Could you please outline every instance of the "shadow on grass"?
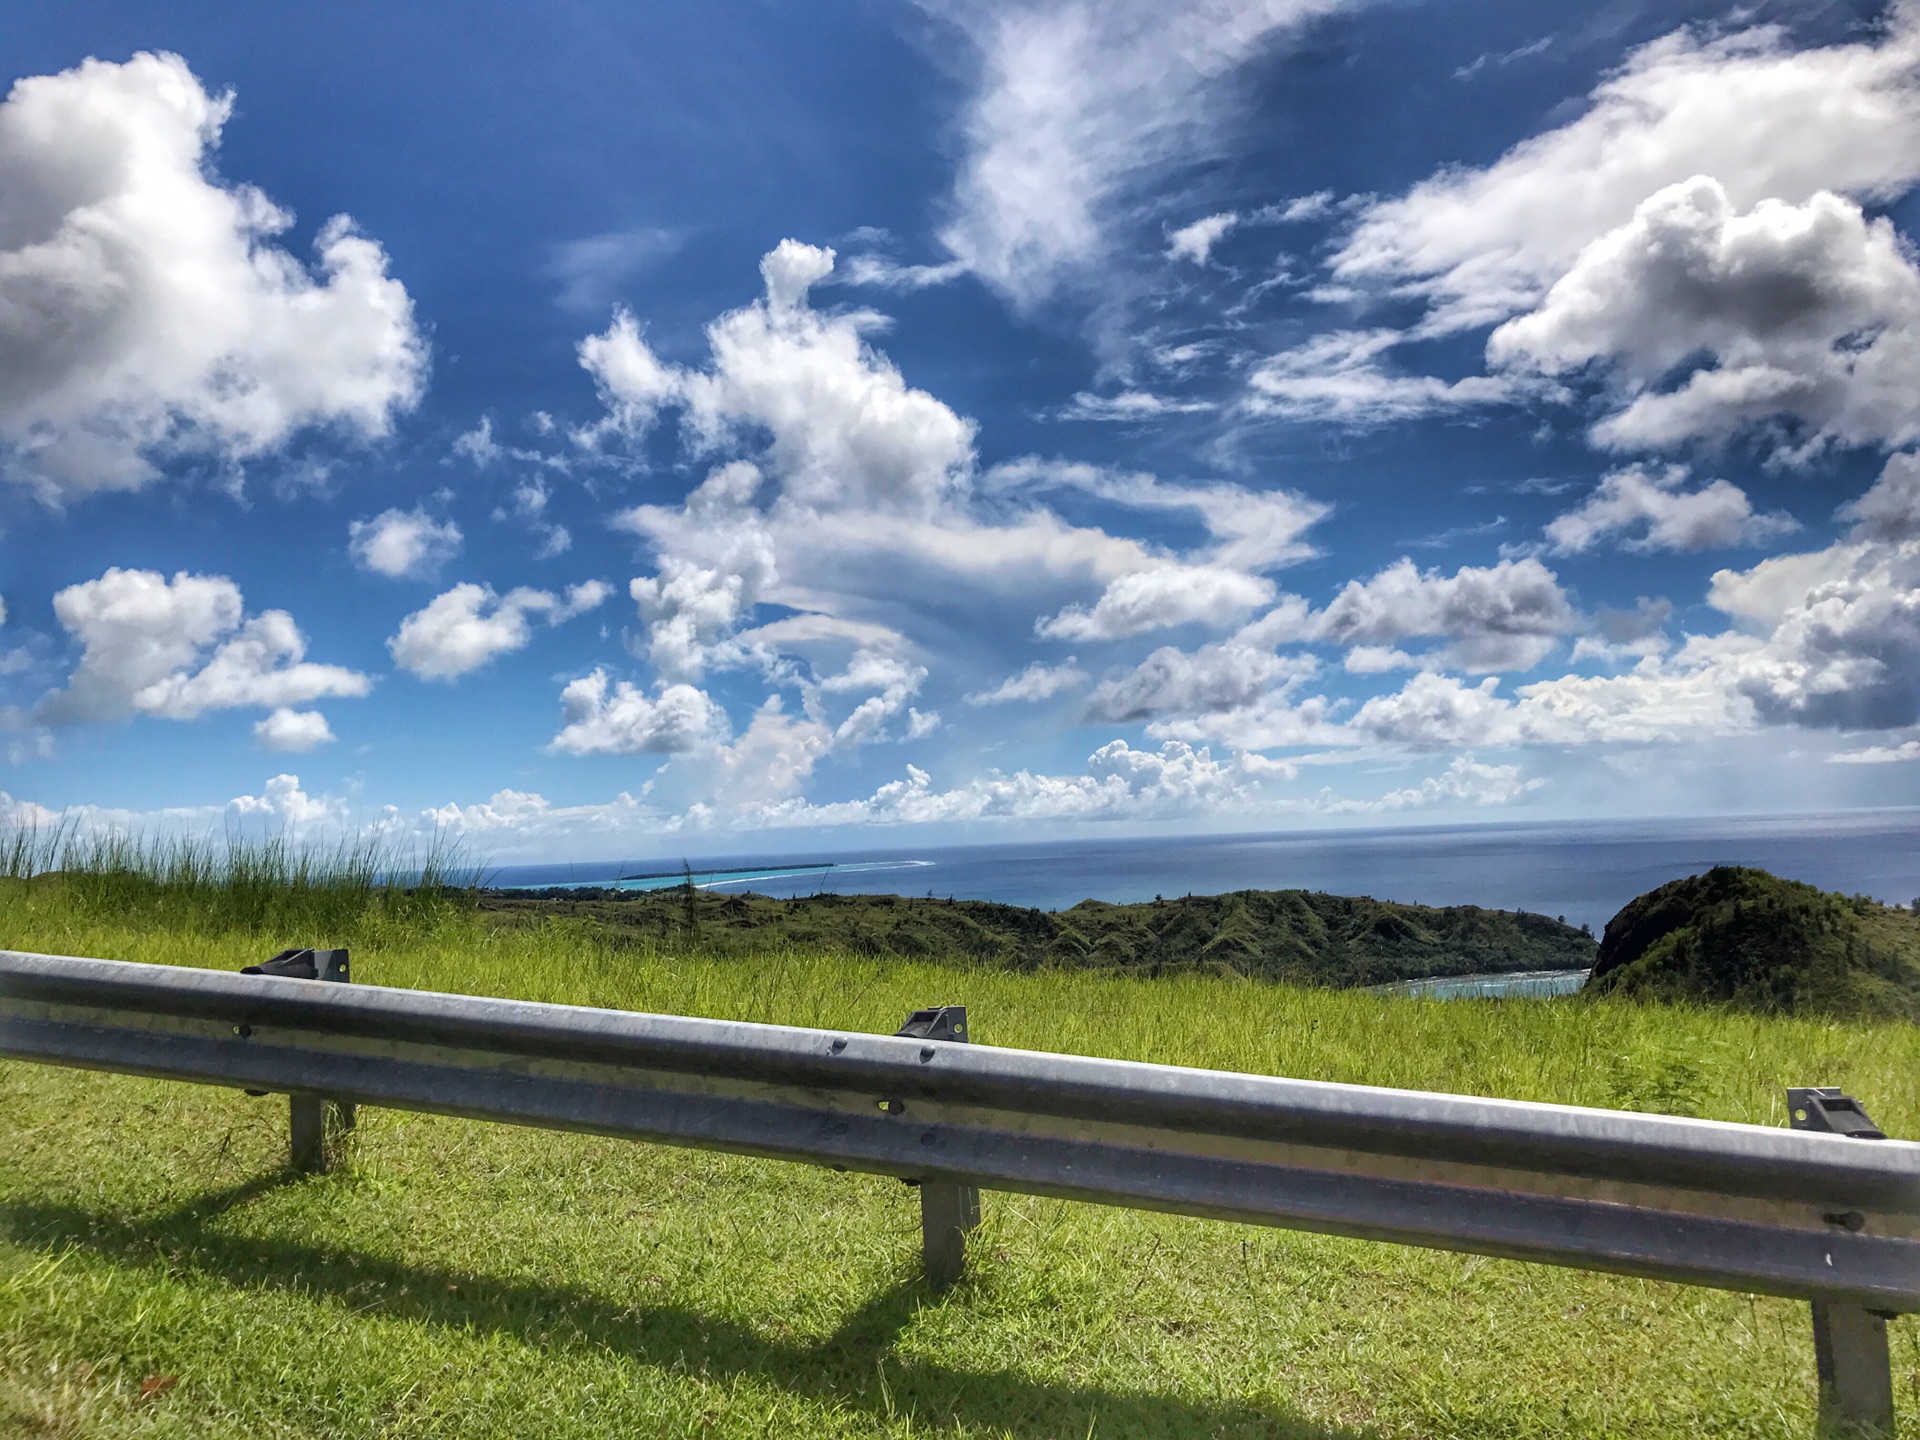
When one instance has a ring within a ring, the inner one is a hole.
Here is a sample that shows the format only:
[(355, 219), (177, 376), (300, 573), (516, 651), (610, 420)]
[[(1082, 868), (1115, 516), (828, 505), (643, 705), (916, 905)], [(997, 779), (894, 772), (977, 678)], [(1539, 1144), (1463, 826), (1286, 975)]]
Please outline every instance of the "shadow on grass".
[(360, 1311), (460, 1330), (501, 1333), (550, 1350), (609, 1350), (651, 1367), (679, 1368), (720, 1381), (752, 1375), (794, 1394), (883, 1417), (913, 1415), (916, 1426), (966, 1425), (1037, 1440), (1090, 1432), (1103, 1436), (1257, 1436), (1280, 1440), (1356, 1440), (1362, 1432), (1325, 1425), (1279, 1408), (1122, 1392), (1035, 1380), (1012, 1369), (964, 1370), (897, 1355), (892, 1346), (931, 1296), (921, 1281), (892, 1285), (847, 1316), (832, 1335), (810, 1343), (781, 1343), (732, 1322), (676, 1307), (617, 1306), (590, 1291), (507, 1281), (481, 1273), (407, 1264), (349, 1249), (283, 1239), (235, 1236), (210, 1227), (219, 1216), (296, 1177), (284, 1172), (202, 1197), (163, 1215), (134, 1221), (68, 1205), (11, 1202), (0, 1206), (0, 1230), (16, 1243), (55, 1252), (79, 1248), (125, 1264), (163, 1263), (174, 1273), (199, 1274), (242, 1289), (277, 1288), (339, 1299)]

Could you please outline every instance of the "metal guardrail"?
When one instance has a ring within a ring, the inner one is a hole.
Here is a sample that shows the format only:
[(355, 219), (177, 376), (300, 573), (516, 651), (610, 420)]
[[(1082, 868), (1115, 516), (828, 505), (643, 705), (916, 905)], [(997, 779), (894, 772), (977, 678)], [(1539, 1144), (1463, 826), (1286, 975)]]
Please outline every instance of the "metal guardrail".
[(252, 975), (0, 951), (0, 1056), (291, 1094), (295, 1164), (322, 1169), (357, 1103), (723, 1150), (897, 1176), (920, 1184), (928, 1275), (937, 1285), (958, 1277), (982, 1188), (1017, 1191), (1535, 1261), (1812, 1301), (1825, 1427), (1890, 1435), (1894, 1422), (1886, 1318), (1920, 1309), (1920, 1144), (1878, 1138), (1860, 1107), (1833, 1091), (1791, 1091), (1797, 1130), (1276, 1078), (971, 1045), (962, 1008), (919, 1011), (897, 1037), (656, 1015), (348, 985), (345, 951), (288, 951)]

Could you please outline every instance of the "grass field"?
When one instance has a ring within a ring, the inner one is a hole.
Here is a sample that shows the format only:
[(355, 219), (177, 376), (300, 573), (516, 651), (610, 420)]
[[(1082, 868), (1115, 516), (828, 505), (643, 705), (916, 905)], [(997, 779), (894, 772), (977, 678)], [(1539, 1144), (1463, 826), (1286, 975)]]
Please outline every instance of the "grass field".
[[(898, 1183), (764, 1162), (379, 1111), (364, 1112), (347, 1170), (321, 1179), (287, 1176), (284, 1100), (0, 1062), (0, 1436), (19, 1437), (1013, 1436), (1028, 1439), (1140, 1436), (1809, 1436), (1813, 1426), (1812, 1350), (1804, 1305), (1341, 1240), (990, 1194), (968, 1282), (938, 1298), (919, 1285), (916, 1197)], [(1656, 1109), (1779, 1125), (1788, 1083), (1846, 1085), (1891, 1133), (1920, 1136), (1920, 1031), (1574, 1001), (1430, 1002), (1203, 978), (1129, 980), (1082, 974), (1022, 975), (803, 952), (723, 960), (662, 951), (566, 921), (500, 931), (434, 897), (345, 897), (321, 882), (305, 897), (229, 906), (213, 882), (191, 904), (134, 876), (77, 883), (0, 881), (0, 943), (17, 948), (234, 970), (290, 943), (352, 943), (359, 982), (889, 1032), (917, 1005), (966, 1002), (980, 1042), (1479, 1094)], [(1903, 1437), (1920, 1437), (1920, 1348), (1911, 1319), (1892, 1327)]]

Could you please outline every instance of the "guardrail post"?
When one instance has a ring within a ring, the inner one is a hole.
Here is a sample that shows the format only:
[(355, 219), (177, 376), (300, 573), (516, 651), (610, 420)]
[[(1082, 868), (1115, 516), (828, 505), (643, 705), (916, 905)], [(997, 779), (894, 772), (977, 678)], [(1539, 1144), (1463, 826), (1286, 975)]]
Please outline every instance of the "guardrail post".
[[(355, 1106), (320, 1094), (294, 1093), (290, 1095), (290, 1162), (296, 1172), (321, 1175), (337, 1167), (342, 1157), (345, 1136), (355, 1125)], [(246, 967), (240, 973), (311, 979), (342, 983), (350, 982), (349, 952), (345, 949), (290, 949), (259, 965)]]
[[(1896, 1432), (1886, 1314), (1855, 1305), (1816, 1301), (1811, 1305), (1819, 1389), (1819, 1423), (1822, 1436), (1891, 1438)], [(1790, 1123), (1796, 1129), (1838, 1134), (1861, 1139), (1886, 1139), (1857, 1101), (1835, 1088), (1793, 1088), (1788, 1091)], [(1860, 1217), (1852, 1214), (1828, 1217), (1833, 1223), (1859, 1229)]]
[[(975, 1185), (944, 1181), (919, 1181), (923, 1238), (923, 1264), (927, 1281), (934, 1290), (947, 1289), (965, 1274), (965, 1237), (981, 1220), (980, 1193)], [(930, 1041), (969, 1042), (965, 1006), (945, 1006), (914, 1011), (897, 1035)]]

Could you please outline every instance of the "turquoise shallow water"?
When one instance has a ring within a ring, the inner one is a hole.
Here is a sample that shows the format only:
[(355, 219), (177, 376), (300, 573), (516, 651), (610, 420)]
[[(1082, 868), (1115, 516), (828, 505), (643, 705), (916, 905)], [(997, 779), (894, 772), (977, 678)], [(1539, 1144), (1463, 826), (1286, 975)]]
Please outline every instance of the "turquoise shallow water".
[(1458, 976), (1399, 982), (1370, 988), (1379, 993), (1435, 999), (1542, 998), (1573, 993), (1580, 989), (1589, 971), (1537, 971)]
[(502, 867), (493, 874), (494, 884), (534, 886), (609, 885), (621, 876), (650, 875), (652, 884), (679, 884), (683, 860), (703, 886), (789, 896), (820, 892), (937, 895), (1059, 910), (1088, 897), (1117, 902), (1253, 888), (1298, 888), (1432, 905), (1471, 904), (1560, 916), (1598, 931), (1627, 900), (1659, 884), (1724, 863), (1753, 865), (1819, 886), (1905, 904), (1920, 894), (1920, 811), (1902, 810), (1827, 816), (1406, 828), (1391, 830), (1117, 839), (926, 848), (898, 844), (832, 853), (656, 854), (607, 861)]

